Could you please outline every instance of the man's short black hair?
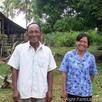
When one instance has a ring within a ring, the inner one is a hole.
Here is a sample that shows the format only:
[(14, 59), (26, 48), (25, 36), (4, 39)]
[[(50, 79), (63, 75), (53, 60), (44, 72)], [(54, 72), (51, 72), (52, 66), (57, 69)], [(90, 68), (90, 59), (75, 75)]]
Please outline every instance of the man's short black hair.
[(34, 22), (30, 23), (27, 27), (26, 30), (28, 33), (29, 26), (33, 24), (35, 24), (39, 26), (40, 31), (41, 31), (41, 27), (38, 23)]
[(90, 45), (90, 38), (87, 33), (83, 32), (82, 32), (77, 36), (76, 41), (80, 41), (80, 39), (84, 38), (82, 37), (87, 37), (88, 43), (88, 48)]

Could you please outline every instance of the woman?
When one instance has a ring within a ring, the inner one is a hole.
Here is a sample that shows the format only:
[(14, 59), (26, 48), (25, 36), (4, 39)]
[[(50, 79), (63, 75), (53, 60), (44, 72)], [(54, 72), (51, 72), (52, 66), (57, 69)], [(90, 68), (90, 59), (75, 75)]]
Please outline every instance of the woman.
[(62, 98), (64, 102), (93, 102), (91, 101), (92, 99), (92, 83), (93, 79), (97, 72), (95, 60), (95, 58), (91, 53), (87, 51), (88, 46), (89, 48), (90, 43), (89, 36), (87, 34), (83, 33), (81, 34), (79, 34), (76, 39), (76, 48), (73, 50), (66, 53), (64, 57), (59, 70), (62, 72), (62, 91), (61, 98)]

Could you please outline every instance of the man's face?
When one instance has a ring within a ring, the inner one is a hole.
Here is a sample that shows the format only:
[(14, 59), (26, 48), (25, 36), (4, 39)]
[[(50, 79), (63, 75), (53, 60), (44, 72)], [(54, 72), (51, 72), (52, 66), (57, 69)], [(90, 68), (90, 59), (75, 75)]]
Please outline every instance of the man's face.
[(28, 28), (28, 32), (27, 33), (28, 39), (31, 43), (35, 44), (39, 42), (41, 39), (42, 34), (38, 25), (36, 24), (31, 24)]

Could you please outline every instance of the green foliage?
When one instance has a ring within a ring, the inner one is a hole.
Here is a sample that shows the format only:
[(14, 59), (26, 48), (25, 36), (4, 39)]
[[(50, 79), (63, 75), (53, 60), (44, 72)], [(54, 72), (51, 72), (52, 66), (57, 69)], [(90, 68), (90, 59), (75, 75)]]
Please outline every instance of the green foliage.
[(13, 0), (4, 0), (2, 3), (4, 4), (0, 6), (1, 12), (2, 12), (6, 15), (5, 16), (9, 17), (10, 16), (12, 18), (14, 18), (15, 14), (14, 8), (15, 8)]
[(37, 7), (38, 11), (38, 14), (42, 15), (40, 14), (45, 13), (50, 16), (49, 19), (50, 24), (51, 24), (55, 23), (58, 18), (59, 20), (61, 13), (62, 15), (63, 10), (66, 6), (65, 7), (66, 3), (66, 0), (37, 0), (36, 3), (37, 1), (37, 5), (38, 9)]
[(84, 24), (85, 22), (83, 18), (73, 17), (63, 17), (62, 19), (58, 20), (57, 21), (54, 26), (54, 29), (57, 31), (61, 31), (61, 32), (65, 31), (63, 32), (68, 31), (72, 31), (70, 30), (75, 31), (80, 31), (85, 29), (85, 25)]
[(54, 46), (55, 44), (55, 35), (53, 34), (46, 34), (48, 35), (44, 35), (44, 43), (48, 45), (49, 46)]
[(98, 27), (100, 32), (101, 30), (102, 32), (102, 5), (101, 7), (102, 3), (102, 0), (69, 0), (69, 2), (68, 2), (71, 8), (72, 8), (77, 12), (78, 16), (78, 17), (82, 17), (86, 22), (86, 25), (89, 27), (87, 28), (91, 28)]
[(55, 46), (60, 47), (61, 45), (61, 47), (65, 46), (70, 47), (74, 46), (75, 42), (75, 39), (77, 35), (76, 32), (55, 32), (45, 35), (45, 43), (50, 46)]
[[(47, 45), (55, 47), (55, 46), (58, 47), (66, 47), (64, 46), (69, 47), (73, 47), (74, 46), (76, 37), (79, 33), (80, 32), (77, 32), (73, 31), (75, 32), (69, 31), (71, 32), (55, 32), (47, 34), (44, 35), (44, 38), (45, 42)], [(91, 45), (101, 45), (102, 43), (102, 35), (97, 34), (94, 30), (91, 30), (87, 31), (87, 32), (90, 37)]]
[[(18, 11), (18, 13), (22, 12), (24, 13), (27, 20), (30, 21), (33, 17), (33, 21), (36, 17), (36, 16), (41, 17), (42, 14), (45, 13), (50, 16), (47, 21), (50, 25), (50, 27), (49, 25), (50, 30), (46, 32), (49, 32), (54, 31), (57, 27), (57, 31), (67, 31), (72, 30), (76, 31), (88, 28), (89, 30), (90, 28), (92, 29), (96, 27), (98, 27), (98, 30), (102, 32), (102, 0), (4, 0), (3, 2), (3, 6), (0, 7), (2, 12), (3, 12), (8, 16), (14, 17), (15, 16), (17, 11)], [(64, 9), (68, 9), (65, 15), (67, 18), (61, 19), (61, 15), (64, 13)], [(73, 18), (73, 17), (77, 17), (78, 18)], [(69, 19), (69, 17), (70, 17), (72, 18)], [(53, 28), (54, 26), (54, 30)], [(69, 10), (70, 9), (72, 10)], [(71, 15), (72, 14), (74, 15)]]
[(46, 24), (41, 24), (41, 28), (42, 32), (46, 34), (47, 33), (52, 32), (52, 29), (50, 24), (48, 23), (44, 23)]
[(91, 41), (91, 44), (94, 45), (101, 45), (102, 43), (102, 35), (97, 34), (94, 30), (89, 30), (88, 33), (90, 37)]
[(6, 75), (10, 73), (10, 67), (8, 65), (4, 64), (0, 64), (0, 75)]
[[(41, 15), (41, 13), (45, 13), (49, 15), (48, 23), (52, 24), (51, 25), (51, 27), (52, 29), (54, 25), (54, 29), (55, 31), (57, 27), (57, 31), (69, 31), (70, 29), (75, 31), (79, 30), (83, 30), (87, 28), (88, 29), (98, 27), (100, 32), (101, 30), (102, 32), (102, 5), (101, 7), (102, 3), (102, 0), (39, 0), (36, 2), (39, 2), (40, 6), (38, 7), (38, 11), (39, 11)], [(61, 19), (61, 17), (60, 17), (62, 14), (64, 9), (66, 9), (67, 8), (72, 9), (72, 10), (67, 12), (66, 16), (69, 16), (66, 18), (70, 21), (64, 20), (66, 19)], [(74, 16), (79, 17), (77, 19), (73, 19)], [(76, 15), (72, 16), (69, 14), (74, 14)], [(70, 16), (72, 19), (72, 21), (70, 20), (69, 19)], [(67, 21), (68, 23), (65, 22)], [(76, 11), (76, 14), (75, 13)]]

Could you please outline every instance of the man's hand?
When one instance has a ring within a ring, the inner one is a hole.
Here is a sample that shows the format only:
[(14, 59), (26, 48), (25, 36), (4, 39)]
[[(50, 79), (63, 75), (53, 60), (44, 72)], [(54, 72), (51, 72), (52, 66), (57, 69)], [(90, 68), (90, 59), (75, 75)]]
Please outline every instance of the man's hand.
[(46, 94), (46, 102), (51, 102), (52, 100), (52, 96), (53, 98), (52, 93), (53, 92), (48, 91)]
[(18, 90), (14, 90), (13, 93), (13, 98), (14, 102), (19, 102), (20, 98), (20, 94), (19, 94)]

